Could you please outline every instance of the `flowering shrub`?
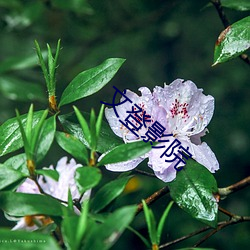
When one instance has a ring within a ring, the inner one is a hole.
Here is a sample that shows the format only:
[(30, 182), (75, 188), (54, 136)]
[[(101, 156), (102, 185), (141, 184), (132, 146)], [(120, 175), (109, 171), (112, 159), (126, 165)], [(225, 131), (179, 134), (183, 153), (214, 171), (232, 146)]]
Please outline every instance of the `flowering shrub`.
[[(0, 228), (0, 249), (42, 249), (103, 250), (113, 248), (125, 230), (141, 240), (146, 249), (156, 250), (167, 247), (206, 231), (212, 230), (195, 244), (194, 249), (221, 229), (233, 224), (250, 221), (250, 217), (236, 215), (219, 206), (220, 202), (230, 194), (248, 186), (250, 181), (248, 177), (226, 188), (218, 188), (214, 174), (219, 168), (216, 152), (204, 140), (215, 109), (215, 101), (213, 96), (203, 94), (203, 90), (190, 80), (177, 79), (161, 87), (156, 85), (152, 91), (146, 87), (139, 88), (140, 95), (126, 89), (122, 92), (115, 87), (116, 93), (120, 93), (120, 103), (116, 104), (113, 96), (112, 108), (101, 106), (97, 115), (93, 108), (89, 113), (81, 111), (74, 105), (70, 113), (64, 113), (63, 107), (98, 92), (114, 77), (125, 61), (121, 58), (110, 58), (97, 66), (79, 73), (65, 88), (60, 98), (57, 97), (56, 84), (56, 75), (61, 45), (59, 39), (55, 53), (47, 44), (47, 53), (41, 50), (39, 44), (35, 41), (37, 56), (44, 76), (47, 92), (47, 108), (38, 111), (32, 103), (27, 113), (22, 114), (16, 109), (16, 116), (4, 122), (0, 127), (0, 208), (7, 220), (17, 222), (10, 228)], [(239, 56), (249, 65), (249, 57), (243, 53), (249, 48), (249, 16), (229, 26), (220, 1), (212, 0), (225, 26), (216, 43), (214, 55), (214, 66)], [(163, 230), (171, 231), (165, 223), (174, 204), (205, 226), (199, 230), (188, 234), (175, 240), (163, 243), (168, 240)], [(137, 202), (130, 202), (130, 194), (141, 185), (153, 187), (156, 182), (163, 187), (146, 198), (138, 192)], [(49, 152), (53, 153), (55, 142), (66, 156), (57, 160), (57, 166), (44, 167), (43, 162)], [(168, 198), (162, 202), (164, 209), (158, 221), (150, 205), (163, 196)], [(149, 233), (144, 235), (136, 225), (136, 216), (144, 211), (144, 221)], [(57, 1), (45, 3), (61, 9), (68, 7), (75, 12), (79, 6), (78, 0), (71, 6), (61, 4)], [(44, 102), (39, 89), (32, 89), (24, 90), (40, 97)], [(121, 172), (118, 176), (112, 175), (107, 178), (104, 166), (110, 171)], [(219, 212), (229, 216), (229, 220), (219, 222)], [(13, 66), (8, 62), (10, 70), (23, 66), (20, 62)], [(225, 6), (235, 7), (234, 1), (225, 1)], [(242, 1), (241, 7), (249, 10), (249, 5)], [(107, 106), (112, 97), (105, 96)], [(149, 131), (155, 131), (155, 137), (149, 136)], [(139, 180), (139, 175), (144, 176), (145, 183)], [(129, 115), (132, 120), (121, 121)], [(129, 203), (124, 204), (124, 195)], [(178, 146), (169, 147), (178, 142)], [(5, 68), (0, 65), (0, 72)], [(175, 158), (167, 159), (174, 154)], [(145, 163), (149, 168), (144, 169)]]

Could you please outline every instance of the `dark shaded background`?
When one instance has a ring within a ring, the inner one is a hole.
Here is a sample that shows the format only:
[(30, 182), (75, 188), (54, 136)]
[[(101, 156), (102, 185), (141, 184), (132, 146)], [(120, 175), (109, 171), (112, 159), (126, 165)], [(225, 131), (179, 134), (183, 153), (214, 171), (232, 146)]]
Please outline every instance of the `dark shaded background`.
[[(58, 39), (62, 39), (62, 49), (59, 58), (59, 66), (57, 76), (57, 95), (59, 99), (64, 88), (79, 72), (97, 65), (107, 58), (114, 57), (121, 57), (127, 60), (111, 83), (98, 93), (75, 103), (81, 110), (89, 111), (92, 106), (97, 110), (100, 106), (100, 100), (110, 100), (113, 93), (112, 84), (121, 89), (128, 88), (136, 92), (140, 86), (147, 86), (152, 90), (154, 86), (172, 82), (176, 78), (189, 79), (196, 83), (198, 87), (204, 89), (204, 93), (214, 96), (216, 103), (214, 116), (208, 127), (210, 133), (204, 138), (216, 155), (220, 164), (220, 169), (215, 175), (219, 187), (224, 187), (240, 180), (249, 174), (249, 139), (250, 135), (249, 128), (250, 119), (249, 105), (250, 101), (249, 66), (237, 58), (227, 63), (212, 68), (214, 44), (223, 27), (216, 12), (213, 7), (204, 8), (209, 1), (202, 1), (118, 0), (114, 1), (82, 0), (26, 1), (16, 0), (6, 1), (0, 0), (0, 61), (2, 62), (12, 57), (35, 55), (34, 44), (36, 38), (43, 49), (48, 42), (54, 49)], [(206, 242), (203, 246), (229, 250), (240, 249), (246, 249), (249, 245), (249, 223), (243, 223), (223, 230)], [(162, 242), (167, 242), (204, 226), (200, 223), (195, 221), (176, 206), (174, 206), (167, 221)], [(155, 180), (148, 177), (139, 177), (141, 184), (135, 192), (124, 195), (120, 200), (118, 205), (139, 202), (165, 184), (159, 180)], [(244, 190), (232, 195), (219, 204), (235, 214), (244, 215), (249, 215), (249, 191)], [(22, 114), (27, 112), (30, 102), (22, 102), (8, 99), (0, 90), (0, 123), (13, 116), (16, 106)], [(29, 69), (8, 71), (3, 76), (9, 76), (43, 86), (46, 92), (43, 77), (39, 66)], [(139, 240), (127, 231), (112, 249), (145, 249)], [(41, 167), (56, 163), (61, 156), (65, 154), (55, 143)], [(166, 197), (153, 204), (153, 208), (158, 218), (168, 203), (170, 199)], [(250, 12), (238, 12), (226, 9), (226, 13), (232, 23), (248, 15)], [(135, 219), (134, 227), (146, 234), (144, 218), (142, 214)], [(170, 249), (179, 248), (193, 244), (200, 238), (197, 237)], [(36, 110), (46, 108), (45, 103), (34, 101)], [(115, 178), (117, 174), (104, 171), (106, 178)], [(72, 111), (72, 106), (62, 107), (62, 113)], [(1, 217), (1, 224), (5, 226), (6, 220)], [(140, 168), (145, 168), (145, 162)], [(221, 220), (227, 218), (220, 216)]]

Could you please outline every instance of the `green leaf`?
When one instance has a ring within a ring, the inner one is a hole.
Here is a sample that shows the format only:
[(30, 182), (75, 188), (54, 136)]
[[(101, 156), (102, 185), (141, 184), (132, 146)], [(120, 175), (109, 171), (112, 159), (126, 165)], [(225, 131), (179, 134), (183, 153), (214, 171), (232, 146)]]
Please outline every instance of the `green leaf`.
[(40, 233), (41, 233), (49, 235), (53, 234), (54, 231), (56, 231), (57, 225), (56, 223), (50, 223), (46, 225), (43, 225), (36, 230), (35, 232)]
[(26, 101), (24, 102), (31, 101), (38, 101), (42, 102), (46, 100), (43, 89), (40, 85), (17, 79), (13, 77), (2, 76), (1, 78), (0, 76), (0, 93), (7, 98), (11, 100), (20, 101)]
[(98, 66), (82, 72), (75, 77), (69, 84), (63, 92), (59, 106), (62, 106), (93, 94), (95, 93), (105, 86), (114, 76), (125, 60), (120, 58), (112, 58), (106, 60)]
[(37, 174), (49, 177), (54, 180), (57, 181), (58, 181), (59, 177), (59, 173), (55, 170), (49, 169), (40, 169), (36, 170), (36, 172)]
[(105, 185), (100, 189), (98, 191), (94, 197), (91, 204), (92, 209), (94, 212), (98, 212), (100, 211), (108, 205), (116, 198), (122, 193), (128, 181), (132, 176), (126, 176), (128, 177), (119, 178), (115, 180), (110, 182)]
[(63, 149), (70, 154), (76, 159), (83, 164), (89, 165), (88, 164), (89, 162), (88, 157), (88, 153), (86, 148), (84, 144), (75, 137), (67, 133), (61, 132), (56, 132), (56, 139), (61, 148)]
[(88, 208), (88, 201), (84, 201), (81, 215), (80, 216), (75, 216), (65, 217), (62, 223), (62, 232), (64, 241), (68, 249), (76, 250), (81, 248), (78, 247), (81, 245), (82, 239), (85, 233), (87, 228)]
[(225, 7), (233, 9), (240, 11), (246, 11), (250, 10), (250, 1), (248, 0), (236, 0), (238, 1), (232, 0), (221, 0), (221, 3), (223, 7)]
[[(102, 124), (100, 132), (99, 139), (97, 145), (97, 152), (103, 153), (108, 151), (117, 146), (123, 144), (123, 143), (122, 139), (115, 135), (108, 124), (104, 121), (102, 121)], [(63, 126), (69, 133), (73, 135), (81, 141), (86, 147), (90, 148), (90, 147), (83, 133), (81, 128), (77, 122), (77, 119), (71, 114), (67, 114), (69, 115), (65, 115), (59, 116), (59, 119)], [(89, 117), (89, 114), (85, 113), (84, 114), (85, 117)]]
[[(16, 114), (19, 127), (19, 128), (21, 134), (24, 147), (24, 150), (26, 154), (27, 159), (31, 159), (32, 155), (31, 157), (32, 154), (30, 150), (30, 145), (27, 137), (26, 134), (23, 124), (21, 120), (21, 118), (18, 110), (16, 110)], [(32, 114), (29, 112), (27, 115), (27, 119), (26, 124), (29, 124), (30, 123), (30, 119)]]
[(146, 221), (148, 229), (148, 231), (152, 245), (155, 244), (157, 244), (157, 238), (156, 227), (156, 223), (154, 215), (151, 209), (149, 209), (145, 201), (143, 200), (142, 199), (143, 208)]
[(61, 249), (53, 238), (49, 235), (44, 234), (35, 232), (19, 231), (11, 231), (6, 229), (0, 228), (1, 241), (0, 245), (0, 249), (5, 249), (18, 250), (22, 249), (23, 250), (28, 250), (32, 249), (41, 250), (59, 250)]
[(178, 205), (181, 208), (188, 213), (193, 217), (199, 220), (212, 227), (216, 227), (217, 223), (218, 205), (213, 195), (213, 194), (218, 192), (217, 184), (215, 179), (213, 175), (203, 166), (189, 158), (186, 165), (182, 170), (178, 172), (176, 179), (168, 184), (170, 190), (170, 194), (173, 199)]
[(223, 31), (222, 32), (219, 36), (215, 46), (214, 57), (214, 62), (213, 66), (219, 63), (225, 62), (231, 59), (236, 57), (241, 54), (245, 51), (250, 47), (250, 16), (244, 18), (228, 27)]
[(36, 194), (17, 193), (13, 192), (1, 192), (0, 195), (0, 208), (5, 212), (12, 216), (38, 215), (41, 214), (53, 216), (62, 216), (63, 214), (63, 210), (67, 208), (66, 207), (56, 200), (48, 196)]
[[(26, 125), (25, 128), (23, 127), (25, 131), (25, 134), (27, 138), (28, 143), (30, 143), (32, 135), (31, 137), (31, 133), (32, 129), (33, 111), (33, 104), (31, 104), (28, 112)], [(20, 124), (19, 122), (20, 127), (22, 126), (21, 122)]]
[(157, 244), (160, 244), (160, 241), (162, 233), (163, 228), (167, 217), (172, 206), (174, 202), (172, 200), (168, 205), (163, 214), (158, 225), (157, 232)]
[[(8, 120), (0, 126), (0, 156), (2, 156), (6, 154), (14, 151), (22, 147), (23, 143), (20, 131), (18, 122), (16, 117)], [(43, 111), (37, 111), (39, 112), (34, 112), (33, 119), (33, 127), (37, 124), (43, 113)], [(25, 124), (27, 118), (27, 114), (19, 116), (21, 117), (22, 124)]]
[(65, 245), (66, 245), (67, 249), (72, 250), (77, 250), (77, 244), (76, 239), (77, 227), (79, 220), (78, 216), (72, 216), (68, 217), (65, 217), (62, 223), (62, 233)]
[(77, 168), (75, 175), (75, 178), (78, 189), (81, 194), (82, 194), (89, 189), (95, 187), (100, 181), (102, 177), (102, 175), (100, 169), (93, 167), (80, 167), (82, 168)]
[(91, 135), (90, 130), (88, 124), (86, 120), (79, 110), (78, 109), (77, 107), (73, 106), (74, 109), (78, 120), (81, 126), (82, 130), (83, 133), (85, 138), (86, 138), (88, 145), (91, 146)]
[(56, 55), (55, 53), (55, 58), (53, 57), (51, 49), (49, 45), (50, 44), (47, 44), (48, 56), (48, 71), (47, 71), (44, 69), (45, 65), (43, 64), (46, 64), (40, 61), (43, 60), (42, 56), (41, 56), (39, 51), (40, 49), (38, 45), (36, 45), (37, 50), (40, 63), (45, 76), (47, 73), (47, 77), (45, 77), (45, 80), (50, 82), (46, 82), (49, 95), (50, 96), (55, 96), (56, 85), (55, 74), (57, 66), (57, 62), (59, 54), (60, 48), (60, 39), (59, 39), (57, 44)]
[[(44, 110), (44, 111), (41, 118), (38, 122), (37, 124), (32, 131), (33, 133), (31, 140), (31, 151), (34, 155), (36, 152), (36, 147), (37, 147), (39, 143), (39, 138), (40, 140), (43, 130), (44, 130), (45, 120), (48, 114), (48, 110)], [(48, 145), (50, 146), (51, 143), (49, 141)], [(54, 119), (54, 117), (51, 118)], [(43, 143), (42, 146), (43, 148)], [(47, 134), (46, 135), (47, 137)], [(53, 136), (54, 138), (54, 135)]]
[(116, 210), (114, 213), (110, 214), (103, 224), (93, 227), (88, 236), (86, 240), (86, 243), (83, 248), (84, 250), (95, 249), (100, 249), (105, 250), (110, 248), (117, 240), (123, 232), (128, 225), (130, 224), (134, 217), (137, 207), (135, 206), (127, 206)]
[(26, 176), (19, 171), (16, 170), (9, 167), (5, 165), (0, 164), (0, 190), (1, 190), (10, 185), (14, 183), (19, 180), (21, 180), (20, 181), (26, 177)]
[(88, 220), (89, 205), (89, 201), (87, 200), (85, 200), (83, 204), (82, 211), (82, 212), (79, 219), (77, 226), (76, 239), (77, 244), (77, 248), (78, 250), (80, 245), (82, 240), (84, 235), (85, 235), (88, 223), (87, 224)]
[(71, 192), (70, 188), (68, 188), (68, 206), (67, 206), (70, 211), (73, 212), (74, 212), (74, 204)]
[(44, 76), (48, 91), (52, 90), (51, 89), (50, 86), (50, 82), (49, 75), (45, 62), (44, 57), (42, 53), (39, 45), (37, 41), (35, 39), (35, 44), (37, 55), (41, 68), (43, 72)]
[(96, 123), (96, 136), (97, 140), (98, 140), (100, 133), (102, 124), (104, 109), (105, 105), (103, 103), (100, 109), (100, 113), (99, 111), (98, 117)]
[(4, 165), (9, 167), (10, 168), (17, 170), (27, 176), (29, 175), (29, 172), (27, 168), (26, 161), (27, 159), (25, 153), (21, 154), (14, 156), (10, 158), (4, 162)]
[(37, 152), (37, 161), (39, 162), (45, 157), (51, 146), (53, 142), (55, 136), (56, 126), (56, 117), (54, 116), (44, 121), (44, 123), (39, 138)]
[(90, 127), (91, 143), (91, 148), (94, 152), (96, 149), (96, 142), (97, 144), (96, 135), (96, 116), (94, 110), (95, 109), (91, 109), (90, 118)]
[(126, 161), (134, 159), (143, 155), (150, 151), (152, 149), (152, 145), (150, 143), (146, 143), (143, 141), (139, 141), (134, 142), (120, 145), (116, 147), (110, 151), (102, 158), (98, 164), (98, 166), (114, 163)]

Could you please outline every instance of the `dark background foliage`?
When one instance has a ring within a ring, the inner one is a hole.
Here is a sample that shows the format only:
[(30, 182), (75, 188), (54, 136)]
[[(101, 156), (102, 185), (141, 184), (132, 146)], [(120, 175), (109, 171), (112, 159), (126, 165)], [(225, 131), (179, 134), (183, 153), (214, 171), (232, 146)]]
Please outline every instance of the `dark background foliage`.
[[(57, 76), (57, 96), (59, 97), (66, 86), (79, 72), (97, 65), (107, 58), (114, 57), (126, 58), (126, 62), (110, 84), (96, 94), (76, 103), (80, 110), (89, 111), (92, 106), (98, 111), (101, 100), (111, 101), (113, 93), (112, 84), (121, 89), (128, 88), (136, 92), (140, 86), (147, 86), (152, 90), (154, 86), (172, 82), (176, 78), (189, 79), (196, 83), (198, 87), (204, 89), (204, 93), (214, 96), (216, 102), (214, 116), (208, 127), (210, 133), (204, 138), (216, 155), (220, 164), (220, 169), (215, 175), (219, 187), (227, 186), (249, 175), (249, 141), (250, 137), (249, 128), (250, 119), (249, 112), (249, 97), (250, 93), (249, 76), (249, 67), (237, 58), (227, 63), (212, 68), (214, 44), (223, 27), (215, 9), (211, 6), (206, 8), (208, 1), (150, 0), (108, 0), (104, 1), (92, 0), (74, 0), (70, 1), (62, 0), (36, 0), (30, 1), (12, 0), (8, 1), (0, 0), (0, 65), (10, 58), (27, 57), (35, 55), (34, 40), (38, 40), (42, 48), (48, 43), (55, 48), (58, 38), (62, 39), (62, 49), (59, 58), (59, 66)], [(39, 66), (22, 70), (10, 70), (0, 73), (0, 123), (14, 116), (14, 110), (17, 106), (21, 113), (27, 112), (30, 101), (18, 101), (18, 96), (6, 94), (4, 89), (9, 83), (2, 83), (2, 77), (10, 77), (42, 86), (45, 93), (45, 86), (42, 74)], [(246, 249), (249, 244), (249, 223), (230, 227), (220, 232), (203, 245), (218, 249)], [(167, 222), (163, 242), (179, 237), (203, 226), (201, 223), (195, 221), (174, 205)], [(137, 190), (122, 197), (119, 204), (137, 203), (164, 185), (160, 180), (155, 180), (148, 177), (140, 177)], [(244, 191), (234, 194), (221, 202), (221, 206), (236, 214), (245, 215), (249, 214), (249, 194)], [(143, 249), (142, 245), (136, 237), (127, 232), (112, 249)], [(52, 149), (40, 167), (56, 163), (61, 156), (66, 154), (54, 144)], [(165, 197), (155, 203), (152, 208), (159, 217), (170, 200)], [(250, 12), (238, 12), (226, 9), (226, 13), (232, 23), (248, 15)], [(141, 213), (135, 220), (135, 227), (146, 234), (145, 222)], [(44, 102), (34, 100), (36, 110), (46, 107)], [(107, 178), (114, 178), (117, 174), (104, 171)], [(63, 108), (61, 112), (70, 112), (74, 109), (70, 106)], [(196, 241), (191, 238), (189, 245)], [(140, 166), (146, 169), (145, 163)], [(226, 219), (222, 215), (219, 219)]]

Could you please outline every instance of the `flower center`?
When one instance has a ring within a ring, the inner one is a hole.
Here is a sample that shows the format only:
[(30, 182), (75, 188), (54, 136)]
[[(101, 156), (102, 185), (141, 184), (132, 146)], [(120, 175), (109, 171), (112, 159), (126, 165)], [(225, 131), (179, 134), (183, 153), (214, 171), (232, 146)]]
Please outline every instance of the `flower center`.
[(181, 103), (176, 99), (175, 98), (175, 102), (172, 103), (172, 108), (170, 110), (172, 117), (172, 118), (176, 118), (174, 117), (177, 116), (185, 120), (184, 121), (185, 123), (187, 120), (190, 116), (188, 114), (187, 108), (189, 105), (189, 104), (185, 102), (186, 103)]

